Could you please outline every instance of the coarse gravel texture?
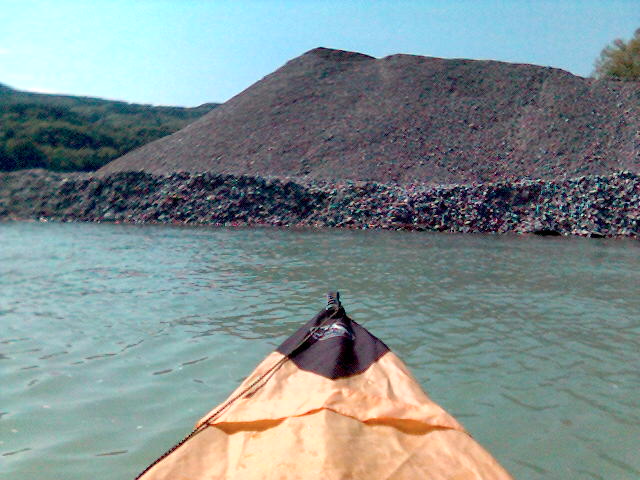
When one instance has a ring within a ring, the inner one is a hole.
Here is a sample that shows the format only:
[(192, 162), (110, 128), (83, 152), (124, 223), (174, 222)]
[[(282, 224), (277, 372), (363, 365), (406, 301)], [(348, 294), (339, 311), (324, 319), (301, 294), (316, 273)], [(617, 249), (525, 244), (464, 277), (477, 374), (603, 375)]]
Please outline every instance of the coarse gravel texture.
[(74, 221), (128, 223), (157, 223), (190, 225), (258, 226), (371, 228), (470, 233), (535, 233), (547, 235), (575, 235), (597, 237), (640, 237), (640, 175), (624, 171), (605, 176), (593, 175), (554, 181), (537, 180), (441, 186), (422, 184), (385, 184), (373, 182), (355, 182), (305, 181), (209, 173), (179, 173), (157, 175), (141, 172), (118, 173), (99, 177), (83, 174), (58, 174), (40, 170), (0, 173), (0, 220)]
[(123, 156), (100, 169), (98, 176), (123, 171), (143, 171), (159, 175), (182, 171), (240, 175), (306, 177), (310, 180), (342, 180), (445, 185), (544, 179), (552, 180), (591, 175), (607, 175), (624, 170), (640, 173), (640, 82), (603, 81), (579, 77), (558, 69), (523, 64), (455, 59), (443, 59), (409, 55), (393, 55), (378, 59), (354, 52), (317, 48), (297, 57), (184, 129)]

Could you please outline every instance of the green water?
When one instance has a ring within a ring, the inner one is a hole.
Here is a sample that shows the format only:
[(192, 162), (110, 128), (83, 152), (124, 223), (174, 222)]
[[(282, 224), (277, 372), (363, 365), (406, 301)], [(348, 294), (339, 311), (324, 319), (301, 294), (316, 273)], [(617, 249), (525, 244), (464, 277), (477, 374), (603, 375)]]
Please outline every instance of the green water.
[(634, 241), (438, 235), (420, 233), (184, 228), (138, 226), (0, 223), (0, 477), (6, 480), (43, 479), (130, 479), (188, 431), (197, 419), (228, 395), (265, 355), (323, 306), (323, 294), (329, 289), (340, 289), (347, 312), (389, 345), (407, 363), (430, 396), (458, 418), (476, 438), (518, 479), (636, 479), (640, 477), (640, 439), (640, 243)]

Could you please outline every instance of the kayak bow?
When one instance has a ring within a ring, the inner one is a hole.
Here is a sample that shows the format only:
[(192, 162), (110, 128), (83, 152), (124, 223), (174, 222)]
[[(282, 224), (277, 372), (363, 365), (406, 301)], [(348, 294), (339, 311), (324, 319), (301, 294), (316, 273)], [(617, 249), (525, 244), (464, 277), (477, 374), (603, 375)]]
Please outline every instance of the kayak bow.
[(200, 420), (193, 432), (139, 475), (138, 479), (148, 480), (261, 479), (359, 479), (504, 480), (512, 478), (465, 430), (460, 423), (427, 396), (401, 360), (380, 340), (347, 316), (336, 294), (330, 295), (328, 307), (303, 326), (262, 361), (230, 397)]

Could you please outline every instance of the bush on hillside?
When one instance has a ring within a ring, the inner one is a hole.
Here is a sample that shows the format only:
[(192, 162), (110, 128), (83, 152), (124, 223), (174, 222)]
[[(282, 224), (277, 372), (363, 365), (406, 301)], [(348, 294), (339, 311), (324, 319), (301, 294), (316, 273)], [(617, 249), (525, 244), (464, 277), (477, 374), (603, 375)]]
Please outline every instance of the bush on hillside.
[(612, 44), (605, 47), (602, 51), (595, 65), (595, 77), (600, 78), (617, 80), (636, 81), (640, 81), (640, 28), (635, 31), (633, 38), (627, 42), (621, 39), (616, 39)]
[(8, 148), (0, 147), (0, 171), (9, 171), (22, 169), (39, 168), (45, 168), (48, 166), (47, 157), (41, 149), (29, 141), (21, 141), (13, 144), (10, 144)]

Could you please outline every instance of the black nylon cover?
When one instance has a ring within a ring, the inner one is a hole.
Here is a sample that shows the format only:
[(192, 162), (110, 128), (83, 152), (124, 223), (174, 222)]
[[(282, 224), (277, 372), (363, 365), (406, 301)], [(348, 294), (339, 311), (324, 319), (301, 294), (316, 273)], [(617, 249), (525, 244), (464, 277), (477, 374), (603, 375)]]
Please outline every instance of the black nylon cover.
[[(330, 320), (333, 311), (323, 310), (286, 340), (276, 350), (287, 356), (301, 369), (318, 374), (330, 379), (336, 379), (358, 374), (363, 372), (389, 350), (385, 344), (347, 316), (344, 310), (341, 306), (339, 310)], [(308, 336), (307, 340), (302, 342)]]

